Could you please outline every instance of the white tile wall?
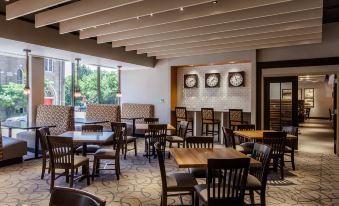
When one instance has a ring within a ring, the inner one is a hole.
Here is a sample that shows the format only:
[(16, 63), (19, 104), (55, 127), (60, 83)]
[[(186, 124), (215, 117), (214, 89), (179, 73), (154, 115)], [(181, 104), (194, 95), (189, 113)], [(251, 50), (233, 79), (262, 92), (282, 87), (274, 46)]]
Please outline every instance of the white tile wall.
[[(231, 64), (207, 66), (195, 67), (184, 67), (178, 68), (177, 77), (177, 83), (178, 87), (177, 96), (177, 106), (185, 106), (189, 110), (195, 110), (199, 111), (203, 107), (213, 107), (217, 111), (226, 111), (229, 109), (243, 109), (244, 112), (251, 112), (251, 63), (244, 63), (242, 64)], [(239, 71), (245, 71), (245, 87), (228, 87), (228, 72), (236, 72)], [(221, 80), (219, 88), (205, 88), (205, 73), (221, 73)], [(197, 74), (199, 79), (198, 88), (184, 88), (184, 74)]]

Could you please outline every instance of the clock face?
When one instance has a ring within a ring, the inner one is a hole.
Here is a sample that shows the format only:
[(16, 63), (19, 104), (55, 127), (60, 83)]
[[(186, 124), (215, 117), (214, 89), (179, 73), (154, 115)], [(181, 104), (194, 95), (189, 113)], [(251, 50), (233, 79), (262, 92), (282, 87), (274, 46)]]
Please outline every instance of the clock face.
[(229, 73), (229, 85), (235, 87), (244, 86), (244, 72), (236, 72), (232, 73)]
[(219, 87), (220, 85), (220, 74), (218, 73), (208, 73), (210, 74), (205, 74), (205, 86), (211, 88), (215, 87)]
[(193, 75), (184, 75), (184, 87), (187, 88), (193, 88), (197, 87), (198, 83), (198, 76), (195, 74), (191, 74)]

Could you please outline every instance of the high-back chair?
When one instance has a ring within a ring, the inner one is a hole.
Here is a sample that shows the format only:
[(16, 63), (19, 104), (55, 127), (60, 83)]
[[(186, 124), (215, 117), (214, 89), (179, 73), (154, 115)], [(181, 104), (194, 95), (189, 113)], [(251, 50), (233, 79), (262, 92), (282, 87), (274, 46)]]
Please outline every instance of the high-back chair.
[[(182, 122), (183, 121), (189, 122), (188, 123), (187, 132), (190, 132), (193, 136), (193, 125), (194, 123), (192, 118), (188, 118), (187, 110), (186, 107), (175, 107), (176, 123), (177, 127), (176, 127), (178, 130), (178, 123)], [(191, 127), (188, 126), (190, 125)]]
[(155, 146), (157, 153), (159, 164), (161, 176), (162, 187), (161, 202), (160, 206), (167, 206), (167, 198), (168, 196), (172, 196), (191, 195), (192, 199), (192, 204), (194, 200), (194, 190), (193, 186), (198, 184), (194, 177), (191, 175), (187, 173), (174, 173), (167, 175), (166, 172), (163, 152), (160, 143), (156, 142), (154, 146)]
[[(202, 136), (205, 135), (207, 136), (212, 135), (212, 136), (217, 135), (218, 141), (219, 143), (220, 141), (220, 120), (216, 119), (215, 118), (214, 113), (214, 109), (212, 108), (201, 108), (201, 120), (202, 124), (201, 129), (201, 134)], [(209, 126), (212, 126), (212, 130), (210, 130)], [(215, 125), (217, 126), (217, 130), (215, 130)], [(205, 125), (205, 130), (204, 128)]]
[[(214, 147), (214, 138), (209, 136), (192, 136), (186, 138), (186, 147), (189, 148), (210, 148), (210, 149)], [(207, 170), (204, 168), (189, 168), (189, 173), (193, 175), (196, 178), (205, 178), (207, 173)]]
[(252, 147), (248, 147), (244, 144), (237, 145), (236, 143), (235, 136), (233, 130), (228, 128), (222, 127), (223, 132), (224, 136), (224, 139), (225, 147), (231, 147), (236, 150), (245, 154), (251, 154), (253, 149)]
[[(135, 154), (136, 157), (137, 155), (137, 141), (136, 137), (130, 136), (127, 135), (128, 130), (127, 125), (127, 123), (122, 123), (122, 144), (121, 146), (122, 154), (124, 154), (124, 159), (126, 159), (127, 153), (129, 151), (134, 150)], [(131, 144), (132, 142), (134, 147), (132, 149), (128, 149), (128, 144)], [(114, 126), (115, 125), (112, 125), (112, 129)]]
[(284, 159), (284, 162), (291, 162), (292, 166), (292, 169), (295, 170), (295, 159), (294, 157), (295, 151), (298, 147), (298, 128), (293, 126), (284, 126), (282, 129), (282, 131), (292, 135), (296, 136), (296, 138), (286, 139), (285, 154), (285, 156), (289, 156), (290, 157), (290, 161), (285, 161)]
[(167, 140), (169, 143), (169, 148), (171, 148), (173, 143), (177, 143), (177, 147), (179, 148), (181, 143), (185, 148), (185, 141), (187, 133), (188, 128), (188, 124), (190, 124), (186, 121), (181, 121), (177, 130), (177, 134), (174, 136), (169, 136), (168, 135)]
[(241, 109), (229, 109), (229, 128), (234, 129), (235, 129), (235, 126), (242, 124), (243, 124), (243, 110)]
[(45, 178), (44, 177), (45, 171), (46, 169), (50, 169), (49, 167), (47, 168), (47, 160), (49, 157), (48, 148), (47, 135), (51, 135), (50, 134), (49, 128), (41, 128), (37, 130), (37, 136), (41, 145), (42, 161), (42, 168), (41, 179)]
[(283, 169), (284, 165), (284, 156), (285, 148), (286, 136), (286, 132), (264, 132), (263, 135), (263, 143), (271, 147), (272, 148), (272, 152), (273, 166), (275, 168), (280, 167), (281, 179), (284, 179), (284, 173)]
[[(86, 124), (81, 126), (81, 131), (84, 133), (98, 132), (102, 132), (103, 131), (103, 127), (104, 126), (95, 124), (95, 125)], [(101, 147), (98, 145), (89, 144), (91, 145), (87, 145), (86, 154), (93, 154)], [(83, 152), (83, 148), (82, 146), (78, 146), (76, 149), (76, 154), (81, 154)]]
[[(155, 149), (154, 144), (158, 142), (159, 144), (160, 149), (164, 154), (165, 155), (166, 140), (167, 134), (167, 125), (165, 124), (149, 124), (148, 127), (146, 139), (146, 155), (148, 158), (150, 163), (151, 161), (151, 156), (155, 156)], [(152, 148), (152, 154), (150, 153), (151, 151)]]
[(244, 205), (244, 197), (246, 184), (250, 162), (250, 158), (238, 158), (236, 159), (208, 159), (208, 174), (206, 178), (206, 185), (198, 185), (194, 186), (196, 193), (196, 205), (198, 205), (197, 202), (202, 202), (204, 205), (213, 206), (229, 205), (236, 206)]
[[(248, 154), (251, 154), (254, 144), (254, 142), (250, 142), (246, 141), (246, 139), (242, 137), (239, 137), (238, 135), (238, 140), (240, 145), (244, 147), (248, 150)], [(256, 128), (254, 124), (242, 124), (235, 126), (237, 131), (254, 131)]]
[(106, 201), (102, 200), (98, 197), (92, 194), (82, 190), (70, 188), (58, 187), (54, 187), (52, 191), (50, 199), (49, 206), (104, 206), (106, 205)]
[(159, 118), (144, 118), (144, 122), (147, 124), (158, 124), (159, 122)]
[[(83, 167), (85, 171), (84, 172), (87, 178), (87, 185), (91, 184), (90, 183), (89, 170), (89, 158), (83, 156), (79, 156), (74, 154), (74, 150), (73, 139), (68, 137), (52, 136), (47, 136), (48, 147), (49, 151), (51, 166), (51, 182), (50, 189), (52, 190), (54, 186), (55, 177), (57, 169), (64, 169), (66, 173), (59, 174), (65, 176), (67, 183), (70, 176), (70, 187), (73, 187), (74, 176), (76, 168)], [(69, 170), (71, 174), (69, 176)]]
[(249, 190), (249, 193), (251, 198), (251, 202), (254, 206), (254, 191), (258, 192), (260, 195), (261, 205), (266, 205), (265, 202), (265, 196), (267, 180), (268, 168), (270, 163), (271, 157), (271, 148), (267, 145), (262, 144), (258, 143), (255, 143), (251, 157), (252, 158), (260, 162), (261, 162), (261, 167), (250, 168), (250, 174), (249, 174), (247, 179), (246, 190)]
[[(112, 131), (114, 132), (113, 136), (113, 140), (115, 143), (112, 147), (112, 149), (107, 148), (101, 148), (96, 151), (94, 155), (93, 168), (92, 176), (92, 180), (94, 180), (94, 176), (99, 174), (99, 170), (115, 170), (116, 174), (117, 180), (119, 180), (120, 174), (120, 150), (122, 145), (123, 135), (123, 125), (126, 123), (117, 122), (113, 122), (111, 123)], [(110, 165), (114, 165), (114, 169), (112, 169), (100, 168), (100, 161), (103, 160), (113, 160), (114, 162), (115, 163), (110, 163)]]

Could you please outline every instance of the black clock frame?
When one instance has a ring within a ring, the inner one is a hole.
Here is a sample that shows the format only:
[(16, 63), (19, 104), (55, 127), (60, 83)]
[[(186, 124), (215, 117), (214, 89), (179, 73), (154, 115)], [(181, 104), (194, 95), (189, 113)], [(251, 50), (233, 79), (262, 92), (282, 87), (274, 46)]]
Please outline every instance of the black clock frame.
[[(198, 88), (198, 75), (196, 74), (185, 74), (184, 77), (184, 88), (189, 88), (187, 89), (194, 88)], [(190, 77), (194, 77), (196, 81), (196, 82), (195, 86), (191, 87), (188, 87), (186, 84), (186, 79)]]
[[(228, 81), (229, 87), (244, 87), (245, 85), (245, 72), (243, 71), (239, 71), (241, 72), (229, 72), (228, 75)], [(230, 81), (231, 77), (235, 74), (239, 74), (243, 77), (243, 81), (242, 84), (238, 85), (240, 86), (235, 86), (230, 83)]]
[[(220, 87), (221, 76), (220, 73), (206, 73), (205, 76), (205, 88), (216, 88)], [(209, 86), (207, 83), (207, 79), (212, 75), (216, 75), (218, 79), (218, 81), (217, 85), (213, 86)]]

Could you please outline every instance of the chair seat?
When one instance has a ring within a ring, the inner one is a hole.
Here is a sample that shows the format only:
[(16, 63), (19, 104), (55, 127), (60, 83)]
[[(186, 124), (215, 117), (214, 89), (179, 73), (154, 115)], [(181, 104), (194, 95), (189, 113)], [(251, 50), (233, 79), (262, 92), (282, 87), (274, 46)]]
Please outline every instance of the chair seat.
[(248, 147), (240, 145), (236, 145), (236, 150), (242, 153), (247, 154), (251, 154), (253, 149), (253, 148)]
[(194, 190), (193, 186), (198, 184), (196, 180), (191, 174), (185, 173), (176, 173), (166, 176), (167, 186), (167, 190), (170, 191), (194, 191)]
[[(2, 156), (3, 154), (2, 160), (6, 160), (21, 157), (27, 154), (27, 144), (25, 141), (9, 137), (2, 136)], [(1, 135), (0, 137), (1, 139)]]
[(290, 147), (289, 146), (285, 146), (285, 153), (292, 153), (293, 149)]
[(181, 118), (177, 118), (177, 122), (183, 121), (192, 122), (193, 122), (193, 118), (186, 118), (188, 119)]
[[(87, 153), (95, 153), (99, 148), (100, 150), (100, 146), (98, 145), (87, 145), (87, 150), (86, 148)], [(76, 149), (76, 153), (82, 153), (83, 149), (83, 146), (81, 146)]]
[(260, 189), (262, 185), (260, 181), (255, 176), (248, 174), (246, 186), (246, 189)]
[(216, 119), (214, 121), (212, 120), (203, 120), (203, 124), (219, 124), (220, 122), (220, 120)]
[(184, 142), (184, 138), (183, 137), (175, 136), (169, 136), (165, 139), (168, 141), (173, 142)]
[[(204, 205), (208, 203), (208, 193), (207, 184), (199, 184), (201, 185), (196, 185), (194, 186), (194, 190), (195, 190), (197, 194), (203, 202), (201, 203), (206, 203), (201, 205), (206, 206)], [(230, 200), (226, 200), (223, 202), (221, 199), (220, 203), (223, 205), (244, 205), (243, 202), (237, 199), (228, 199)], [(220, 188), (221, 190), (221, 194), (225, 192), (223, 190), (225, 188)], [(227, 195), (227, 191), (225, 191), (226, 195)], [(212, 187), (211, 190), (212, 192)], [(223, 203), (221, 203), (222, 201)], [(226, 188), (227, 190), (227, 187)]]
[(87, 157), (82, 156), (78, 155), (74, 155), (74, 166), (77, 167), (83, 165), (87, 162), (89, 162), (89, 158)]
[(254, 147), (254, 142), (243, 142), (245, 143), (241, 143), (240, 146), (241, 146), (253, 149)]
[(207, 172), (208, 171), (204, 168), (189, 168), (189, 172), (193, 177), (198, 178), (206, 178)]
[(131, 136), (127, 136), (126, 142), (128, 143), (136, 141), (136, 137)]
[(99, 149), (95, 152), (94, 156), (97, 158), (106, 158), (111, 159), (115, 158), (116, 152), (115, 150), (111, 149)]

